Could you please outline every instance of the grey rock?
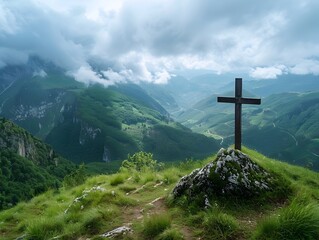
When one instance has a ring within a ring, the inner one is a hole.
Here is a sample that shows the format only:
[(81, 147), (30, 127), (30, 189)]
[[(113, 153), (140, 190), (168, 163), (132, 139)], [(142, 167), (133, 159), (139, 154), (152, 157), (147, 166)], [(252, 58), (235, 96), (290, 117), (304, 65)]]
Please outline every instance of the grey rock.
[(124, 235), (132, 231), (132, 229), (126, 226), (123, 226), (119, 227), (111, 231), (105, 233), (101, 235), (100, 236), (104, 238), (111, 238), (116, 237), (120, 235)]
[(250, 197), (258, 195), (264, 191), (271, 191), (274, 179), (272, 175), (254, 162), (245, 154), (238, 150), (230, 149), (225, 149), (221, 148), (218, 152), (216, 159), (200, 169), (197, 169), (188, 175), (182, 177), (171, 193), (175, 199), (176, 198), (185, 195), (191, 198), (203, 196), (203, 203), (207, 206), (207, 196), (214, 196), (218, 195), (229, 196), (237, 196)]

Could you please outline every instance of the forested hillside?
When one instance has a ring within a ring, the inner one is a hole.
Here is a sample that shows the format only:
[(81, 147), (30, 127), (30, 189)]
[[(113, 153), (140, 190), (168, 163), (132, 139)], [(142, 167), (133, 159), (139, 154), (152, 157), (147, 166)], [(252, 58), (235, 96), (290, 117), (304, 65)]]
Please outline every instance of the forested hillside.
[(14, 205), (22, 200), (27, 200), (49, 189), (50, 188), (55, 189), (59, 188), (64, 177), (76, 169), (74, 164), (58, 155), (51, 147), (45, 144), (21, 128), (11, 122), (4, 119), (5, 118), (0, 118), (0, 201), (0, 209), (7, 208)]

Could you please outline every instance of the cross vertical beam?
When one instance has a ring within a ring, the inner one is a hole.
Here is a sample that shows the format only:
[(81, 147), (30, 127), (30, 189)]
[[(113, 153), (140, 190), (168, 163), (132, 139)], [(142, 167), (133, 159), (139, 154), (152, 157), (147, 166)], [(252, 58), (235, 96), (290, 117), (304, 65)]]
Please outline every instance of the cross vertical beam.
[(241, 117), (242, 113), (242, 104), (254, 104), (258, 105), (261, 104), (261, 99), (245, 98), (242, 97), (242, 78), (236, 78), (235, 81), (235, 97), (217, 97), (217, 101), (219, 102), (228, 103), (235, 103), (235, 149), (241, 150), (241, 145), (242, 133), (241, 129), (242, 121)]
[(235, 106), (235, 149), (241, 150), (241, 140), (242, 136), (241, 131), (242, 117), (241, 119), (242, 111), (242, 105), (240, 101), (240, 100), (242, 97), (242, 79), (240, 78), (236, 78), (235, 81), (235, 99), (236, 97)]

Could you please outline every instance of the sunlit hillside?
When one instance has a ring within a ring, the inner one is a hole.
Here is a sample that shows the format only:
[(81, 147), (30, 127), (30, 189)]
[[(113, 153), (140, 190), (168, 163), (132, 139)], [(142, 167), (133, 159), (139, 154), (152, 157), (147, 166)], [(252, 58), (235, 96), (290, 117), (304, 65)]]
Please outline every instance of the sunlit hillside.
[[(284, 189), (279, 191), (287, 191), (287, 195), (281, 199), (270, 201), (266, 197), (253, 200), (242, 198), (212, 198), (213, 205), (207, 209), (202, 208), (193, 203), (182, 201), (172, 201), (171, 192), (179, 179), (183, 176), (213, 160), (214, 156), (201, 161), (188, 161), (172, 166), (160, 166), (152, 159), (152, 155), (143, 153), (136, 154), (143, 163), (143, 167), (136, 162), (131, 166), (133, 156), (124, 164), (120, 172), (112, 175), (101, 175), (86, 179), (85, 183), (77, 186), (67, 185), (57, 190), (52, 190), (18, 206), (0, 213), (0, 239), (14, 239), (18, 237), (22, 239), (103, 239), (102, 235), (119, 227), (124, 226), (130, 229), (125, 235), (116, 239), (251, 239), (315, 239), (310, 236), (319, 236), (318, 211), (319, 187), (319, 175), (309, 170), (270, 159), (254, 151), (245, 148), (244, 152), (250, 156), (254, 161), (268, 171), (281, 177), (290, 190)], [(284, 238), (293, 234), (302, 238)]]

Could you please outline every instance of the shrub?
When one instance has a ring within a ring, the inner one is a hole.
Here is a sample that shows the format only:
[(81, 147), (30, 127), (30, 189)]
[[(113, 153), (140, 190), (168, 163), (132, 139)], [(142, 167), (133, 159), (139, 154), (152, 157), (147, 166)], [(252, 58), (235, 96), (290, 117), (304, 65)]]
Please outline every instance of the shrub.
[(213, 212), (208, 213), (205, 218), (204, 221), (205, 239), (235, 239), (237, 234), (239, 230), (239, 226), (236, 220), (231, 216), (227, 214), (219, 212), (211, 211)]
[(157, 236), (165, 230), (170, 227), (171, 223), (171, 220), (168, 215), (164, 214), (157, 214), (159, 215), (154, 215), (149, 217), (149, 218), (144, 221), (143, 229), (142, 231), (146, 238), (148, 238), (152, 239)]
[(132, 155), (132, 156), (129, 154), (127, 159), (122, 162), (121, 170), (135, 170), (140, 172), (143, 171), (151, 170), (154, 171), (159, 169), (161, 165), (157, 163), (157, 161), (153, 159), (153, 154), (144, 152), (139, 152)]
[(281, 210), (278, 216), (273, 217), (265, 220), (258, 225), (255, 233), (253, 237), (255, 239), (272, 239), (276, 240), (283, 239), (288, 239), (292, 240), (297, 239), (319, 239), (319, 210), (318, 206), (311, 204), (306, 205), (306, 206), (294, 203), (288, 207)]

